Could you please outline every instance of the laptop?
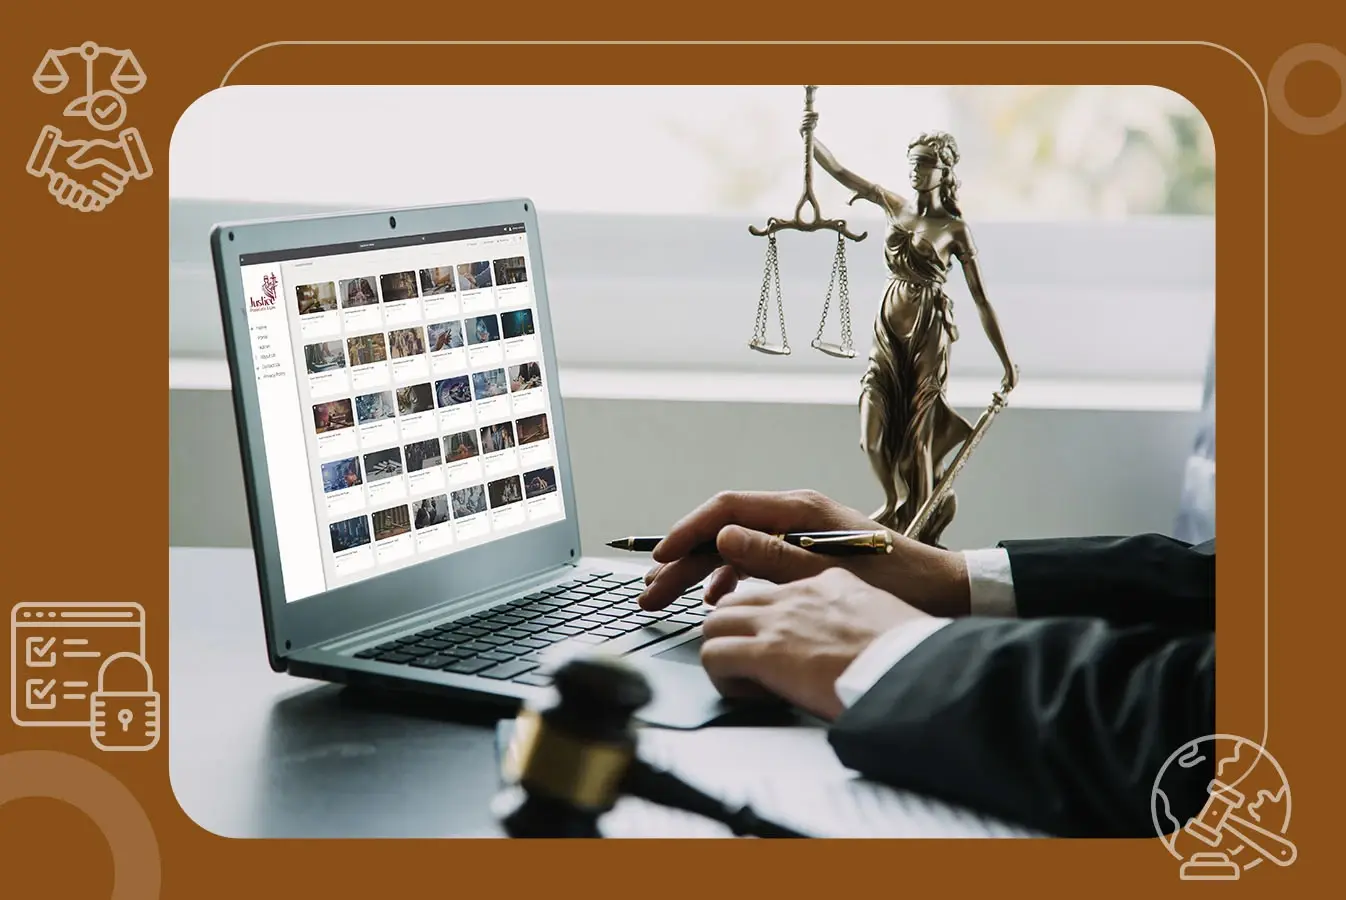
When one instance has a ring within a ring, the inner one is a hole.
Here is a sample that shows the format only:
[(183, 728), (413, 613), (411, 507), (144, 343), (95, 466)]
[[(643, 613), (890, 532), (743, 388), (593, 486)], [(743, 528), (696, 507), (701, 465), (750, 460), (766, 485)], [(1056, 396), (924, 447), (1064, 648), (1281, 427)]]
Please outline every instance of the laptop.
[(645, 567), (583, 556), (554, 351), (546, 280), (535, 205), (525, 198), (500, 201), (220, 224), (211, 236), (270, 665), (277, 671), (347, 685), (427, 692), (458, 700), (497, 704), (505, 714), (548, 689), (556, 648), (587, 647), (628, 658), (649, 677), (656, 699), (638, 716), (649, 725), (694, 728), (729, 712), (699, 664), (700, 622), (706, 611), (696, 589), (662, 612), (646, 613), (635, 604)]

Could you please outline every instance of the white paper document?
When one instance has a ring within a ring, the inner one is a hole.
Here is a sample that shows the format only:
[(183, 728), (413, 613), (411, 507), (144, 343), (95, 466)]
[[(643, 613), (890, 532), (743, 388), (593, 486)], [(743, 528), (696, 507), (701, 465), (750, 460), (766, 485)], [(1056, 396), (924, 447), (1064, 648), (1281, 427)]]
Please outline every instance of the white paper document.
[[(690, 731), (647, 729), (641, 731), (640, 756), (652, 765), (671, 771), (685, 781), (733, 807), (748, 804), (759, 816), (814, 837), (859, 838), (1037, 837), (1042, 835), (936, 801), (862, 780), (839, 762), (822, 728), (712, 728)], [(632, 799), (623, 799), (600, 823), (605, 836), (633, 838), (684, 837), (733, 837), (730, 829), (703, 818)]]

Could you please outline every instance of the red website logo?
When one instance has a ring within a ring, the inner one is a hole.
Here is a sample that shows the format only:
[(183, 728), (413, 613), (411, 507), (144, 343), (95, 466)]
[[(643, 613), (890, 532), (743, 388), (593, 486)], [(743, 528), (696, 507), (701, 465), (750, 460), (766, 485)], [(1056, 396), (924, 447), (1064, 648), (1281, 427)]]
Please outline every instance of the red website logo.
[(274, 308), (277, 300), (278, 277), (273, 273), (269, 273), (262, 278), (262, 296), (258, 298), (249, 297), (249, 311), (256, 311)]

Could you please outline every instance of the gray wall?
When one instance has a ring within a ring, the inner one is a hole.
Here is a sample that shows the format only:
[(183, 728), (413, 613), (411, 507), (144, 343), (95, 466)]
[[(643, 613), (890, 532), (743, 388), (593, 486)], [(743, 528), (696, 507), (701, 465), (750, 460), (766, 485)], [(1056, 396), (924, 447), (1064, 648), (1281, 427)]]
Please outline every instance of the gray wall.
[[(850, 406), (587, 400), (565, 402), (584, 548), (593, 553), (606, 539), (631, 533), (658, 533), (694, 505), (722, 488), (766, 489), (814, 488), (871, 513), (882, 497), (857, 446), (857, 412)], [(1001, 538), (1150, 531), (1172, 533), (1184, 464), (1195, 435), (1197, 413), (1022, 409), (1011, 407), (1001, 414), (958, 480), (959, 514), (944, 538), (953, 547), (986, 546)], [(170, 544), (177, 546), (248, 546), (249, 538), (233, 414), (228, 391), (174, 390), (170, 392)], [(961, 411), (973, 420), (977, 411)]]

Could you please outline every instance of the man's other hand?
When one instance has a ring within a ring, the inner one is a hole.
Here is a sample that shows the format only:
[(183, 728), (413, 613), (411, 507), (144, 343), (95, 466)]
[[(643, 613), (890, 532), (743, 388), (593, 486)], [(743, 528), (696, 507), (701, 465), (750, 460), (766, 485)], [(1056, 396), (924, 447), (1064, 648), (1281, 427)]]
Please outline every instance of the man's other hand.
[(716, 609), (705, 618), (701, 661), (717, 689), (727, 697), (746, 697), (768, 692), (829, 721), (844, 709), (834, 683), (877, 636), (904, 622), (928, 617), (925, 613), (870, 585), (846, 570), (834, 567), (814, 576), (777, 586), (762, 587), (746, 586), (721, 598)]
[[(966, 571), (962, 555), (912, 541), (894, 533), (894, 548), (891, 554), (833, 557), (809, 552), (770, 536), (775, 533), (881, 529), (872, 519), (813, 490), (782, 492), (726, 492), (717, 495), (679, 521), (652, 553), (657, 565), (646, 575), (647, 588), (637, 601), (644, 609), (659, 610), (709, 575), (704, 598), (712, 605), (734, 590), (743, 578), (756, 578), (778, 584), (811, 577), (829, 569), (843, 568), (879, 590), (902, 597), (924, 611), (943, 616), (966, 615), (969, 603)], [(713, 540), (716, 544), (716, 554), (692, 554), (694, 547)]]

